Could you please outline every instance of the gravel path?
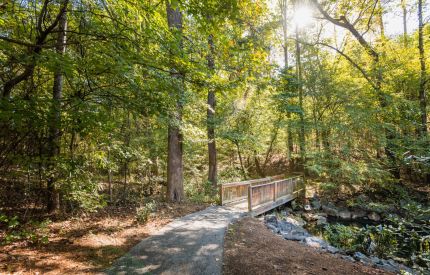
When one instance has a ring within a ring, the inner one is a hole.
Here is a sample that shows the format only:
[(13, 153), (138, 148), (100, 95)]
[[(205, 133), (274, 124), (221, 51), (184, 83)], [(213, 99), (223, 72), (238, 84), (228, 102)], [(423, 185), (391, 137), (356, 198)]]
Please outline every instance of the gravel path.
[(222, 270), (223, 245), (225, 232), (230, 222), (240, 217), (245, 213), (237, 208), (212, 206), (204, 210), (194, 213), (175, 220), (164, 227), (157, 233), (143, 240), (124, 256), (117, 260), (110, 269), (109, 268), (104, 274), (221, 274)]

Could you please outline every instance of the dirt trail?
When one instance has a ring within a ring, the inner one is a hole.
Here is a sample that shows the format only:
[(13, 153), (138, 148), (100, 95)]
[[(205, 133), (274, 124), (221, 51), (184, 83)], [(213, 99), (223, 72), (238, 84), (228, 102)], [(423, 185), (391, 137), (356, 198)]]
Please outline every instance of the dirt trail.
[(319, 251), (315, 249), (293, 241), (288, 241), (268, 230), (264, 224), (257, 219), (251, 218), (244, 218), (229, 227), (228, 232), (225, 238), (225, 244), (223, 273), (228, 275), (253, 274), (332, 274), (391, 274), (387, 272), (360, 264), (351, 262), (335, 256), (326, 252)]

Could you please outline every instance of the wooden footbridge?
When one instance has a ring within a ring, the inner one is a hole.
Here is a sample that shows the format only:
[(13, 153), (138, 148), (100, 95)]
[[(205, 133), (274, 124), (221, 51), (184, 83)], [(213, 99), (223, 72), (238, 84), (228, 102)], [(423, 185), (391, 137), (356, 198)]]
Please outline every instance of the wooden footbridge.
[(220, 184), (219, 187), (221, 201), (221, 205), (229, 205), (243, 209), (247, 209), (252, 216), (259, 215), (288, 202), (294, 200), (302, 189), (300, 187), (303, 182), (303, 176), (295, 176), (284, 178), (283, 174), (282, 175), (275, 176), (258, 179)]

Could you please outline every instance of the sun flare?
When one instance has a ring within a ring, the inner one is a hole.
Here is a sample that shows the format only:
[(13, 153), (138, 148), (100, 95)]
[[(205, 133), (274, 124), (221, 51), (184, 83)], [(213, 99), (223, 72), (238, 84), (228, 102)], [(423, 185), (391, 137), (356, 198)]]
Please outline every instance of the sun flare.
[(300, 28), (310, 25), (314, 20), (312, 11), (309, 7), (305, 6), (301, 6), (294, 12), (293, 19), (294, 25)]

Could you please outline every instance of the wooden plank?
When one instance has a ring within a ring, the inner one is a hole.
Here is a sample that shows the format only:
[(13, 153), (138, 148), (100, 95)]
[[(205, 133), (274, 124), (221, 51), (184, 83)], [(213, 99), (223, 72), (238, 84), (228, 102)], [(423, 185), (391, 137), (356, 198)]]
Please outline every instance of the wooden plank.
[(248, 188), (248, 211), (251, 212), (252, 212), (252, 188), (250, 185)]
[(247, 199), (248, 195), (245, 196), (237, 197), (233, 199), (228, 200), (224, 200), (223, 203), (224, 203), (223, 205), (234, 203), (242, 200)]
[(223, 186), (221, 185), (219, 185), (219, 189), (220, 203), (221, 206), (224, 205), (223, 196)]
[(291, 194), (281, 198), (274, 202), (265, 204), (251, 211), (249, 211), (251, 216), (254, 217), (264, 213), (281, 205), (291, 201), (295, 199), (297, 197)]
[(277, 199), (277, 184), (278, 184), (275, 180), (274, 185), (273, 200), (274, 201), (278, 200)]

